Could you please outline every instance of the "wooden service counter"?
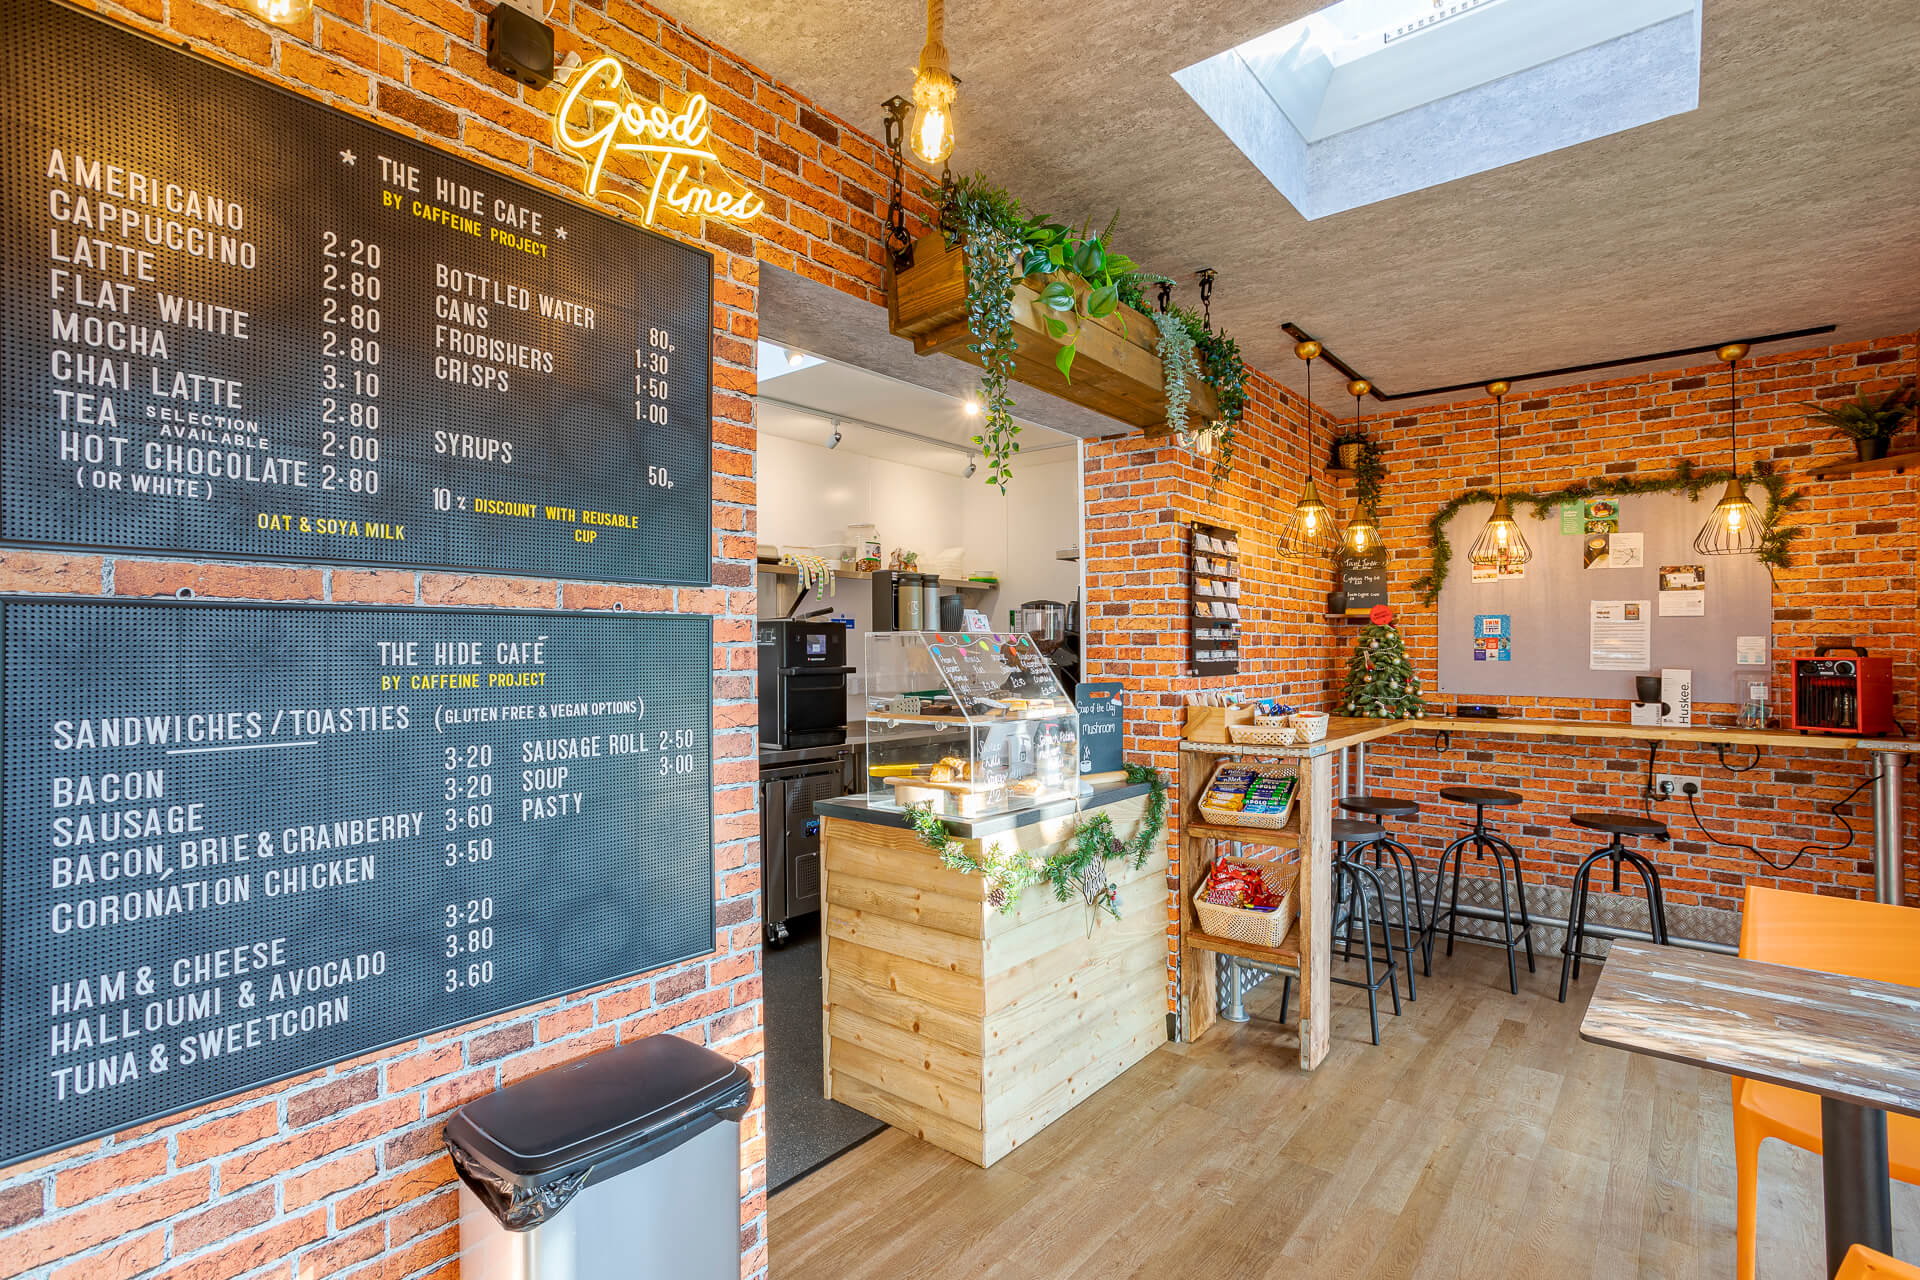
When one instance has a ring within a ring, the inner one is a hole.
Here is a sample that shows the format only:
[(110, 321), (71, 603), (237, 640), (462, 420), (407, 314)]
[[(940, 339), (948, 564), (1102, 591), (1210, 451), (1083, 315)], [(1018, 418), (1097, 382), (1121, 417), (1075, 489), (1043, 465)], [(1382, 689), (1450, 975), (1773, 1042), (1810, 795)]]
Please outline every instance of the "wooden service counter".
[[(1163, 838), (1138, 871), (1110, 861), (1107, 870), (1119, 890), (1119, 920), (1089, 906), (1078, 893), (1061, 903), (1048, 884), (1027, 887), (1014, 910), (1003, 913), (989, 903), (983, 878), (948, 869), (906, 824), (902, 814), (852, 798), (822, 802), (822, 952), (825, 1095), (983, 1166), (991, 1165), (1167, 1040), (1166, 846)], [(976, 857), (1015, 849), (1044, 855), (1059, 849), (1076, 827), (1073, 803), (1060, 801), (1018, 814), (946, 821), (955, 838)], [(1122, 841), (1137, 834), (1145, 814), (1147, 787), (1119, 784), (1096, 788), (1081, 804), (1084, 815), (1105, 811)]]
[[(1873, 849), (1877, 898), (1897, 903), (1904, 878), (1902, 773), (1905, 759), (1920, 743), (1714, 726), (1636, 726), (1610, 721), (1515, 717), (1490, 719), (1443, 718), (1397, 721), (1333, 717), (1324, 740), (1282, 747), (1183, 741), (1179, 792), (1180, 942), (1178, 1000), (1184, 1039), (1194, 1040), (1219, 1020), (1215, 956), (1226, 956), (1298, 978), (1301, 987), (1300, 1064), (1304, 1070), (1317, 1066), (1328, 1050), (1330, 926), (1331, 826), (1337, 803), (1333, 790), (1333, 757), (1354, 749), (1359, 758), (1363, 792), (1365, 744), (1384, 738), (1411, 733), (1505, 735), (1682, 742), (1733, 747), (1864, 753), (1870, 763), (1874, 820)], [(1299, 861), (1299, 916), (1293, 929), (1279, 947), (1259, 947), (1209, 936), (1201, 930), (1191, 901), (1220, 844), (1237, 844)], [(1294, 815), (1282, 831), (1210, 825), (1197, 819), (1195, 801), (1221, 759), (1297, 759), (1300, 778)]]

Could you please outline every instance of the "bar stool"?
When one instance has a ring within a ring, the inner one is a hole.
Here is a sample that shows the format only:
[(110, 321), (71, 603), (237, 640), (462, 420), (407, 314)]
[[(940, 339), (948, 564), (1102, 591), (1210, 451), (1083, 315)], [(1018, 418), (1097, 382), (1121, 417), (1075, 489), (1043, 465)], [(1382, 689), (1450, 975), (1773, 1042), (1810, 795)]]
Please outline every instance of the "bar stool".
[[(1380, 870), (1382, 850), (1392, 858), (1399, 901), (1402, 942), (1398, 948), (1406, 957), (1405, 971), (1408, 983), (1408, 1000), (1416, 1000), (1413, 960), (1416, 935), (1424, 939), (1427, 931), (1427, 910), (1422, 897), (1416, 861), (1410, 851), (1387, 832), (1383, 823), (1378, 827), (1381, 837), (1371, 842), (1373, 867)], [(1368, 815), (1376, 819), (1417, 816), (1419, 809), (1418, 803), (1403, 797), (1388, 795), (1360, 795), (1340, 798), (1339, 803), (1344, 810)], [(1407, 894), (1409, 881), (1412, 887), (1412, 902), (1410, 911)], [(1373, 824), (1359, 823), (1353, 825), (1366, 826)]]
[(1592, 869), (1603, 859), (1611, 859), (1614, 893), (1621, 890), (1621, 863), (1630, 864), (1642, 877), (1650, 912), (1650, 931), (1656, 944), (1669, 944), (1659, 872), (1648, 858), (1623, 844), (1622, 836), (1666, 838), (1669, 832), (1663, 821), (1630, 814), (1603, 812), (1575, 812), (1569, 819), (1575, 826), (1611, 835), (1610, 842), (1585, 858), (1575, 873), (1566, 937), (1562, 950), (1563, 959), (1559, 1000), (1565, 1003), (1571, 964), (1571, 978), (1578, 979), (1582, 959), (1601, 961), (1603, 957), (1581, 950), (1586, 940), (1586, 915), (1590, 897), (1589, 886)]
[[(1362, 864), (1353, 854), (1386, 838), (1384, 829), (1376, 824), (1344, 819), (1332, 820), (1332, 839), (1339, 847), (1332, 862), (1334, 915), (1330, 931), (1337, 936), (1345, 929), (1345, 958), (1351, 959), (1355, 918), (1359, 920), (1366, 975), (1364, 981), (1330, 976), (1329, 982), (1367, 990), (1372, 1042), (1380, 1044), (1377, 991), (1383, 983), (1389, 988), (1396, 1017), (1402, 1013), (1395, 977), (1394, 947), (1385, 913), (1384, 885), (1377, 871)], [(1372, 930), (1376, 914), (1366, 901), (1370, 882), (1380, 930), (1380, 952), (1376, 953)], [(1289, 976), (1283, 986), (1280, 1018), (1284, 1023), (1293, 980)], [(1384, 969), (1376, 975), (1375, 960), (1384, 955)]]
[[(1430, 975), (1432, 951), (1443, 913), (1447, 923), (1448, 941), (1447, 954), (1452, 956), (1457, 932), (1459, 887), (1463, 852), (1471, 844), (1479, 861), (1491, 853), (1494, 857), (1501, 900), (1503, 935), (1501, 940), (1506, 950), (1511, 993), (1518, 994), (1517, 973), (1514, 952), (1516, 941), (1524, 944), (1529, 973), (1537, 971), (1531, 939), (1531, 925), (1517, 850), (1487, 823), (1485, 809), (1518, 806), (1525, 798), (1516, 792), (1492, 788), (1460, 786), (1441, 788), (1441, 797), (1454, 803), (1474, 805), (1474, 824), (1442, 852), (1437, 862), (1434, 907), (1425, 941), (1425, 964)], [(1442, 912), (1440, 903), (1449, 855), (1453, 861), (1453, 875), (1448, 907)], [(1511, 912), (1507, 878), (1510, 865), (1514, 894), (1520, 912), (1517, 933)]]

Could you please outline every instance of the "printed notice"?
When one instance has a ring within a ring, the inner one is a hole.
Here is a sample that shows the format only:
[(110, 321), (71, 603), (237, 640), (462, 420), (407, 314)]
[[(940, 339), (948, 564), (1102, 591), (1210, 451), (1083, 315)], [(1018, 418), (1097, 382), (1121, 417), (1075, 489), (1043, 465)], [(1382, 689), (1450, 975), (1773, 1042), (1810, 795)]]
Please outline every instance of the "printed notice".
[(1650, 601), (1595, 600), (1590, 603), (1590, 670), (1643, 672), (1650, 666), (1650, 629), (1652, 606)]
[(1706, 573), (1703, 565), (1665, 565), (1660, 567), (1658, 612), (1660, 617), (1704, 617)]

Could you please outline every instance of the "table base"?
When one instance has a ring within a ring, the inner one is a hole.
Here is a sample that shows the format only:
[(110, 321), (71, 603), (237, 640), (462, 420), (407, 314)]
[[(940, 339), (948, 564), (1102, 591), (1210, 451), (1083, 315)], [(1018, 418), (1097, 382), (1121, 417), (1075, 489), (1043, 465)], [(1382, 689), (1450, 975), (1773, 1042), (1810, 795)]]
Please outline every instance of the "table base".
[(1828, 1273), (1836, 1276), (1849, 1249), (1855, 1242), (1887, 1254), (1893, 1250), (1886, 1113), (1823, 1097), (1822, 1104), (1823, 1185)]

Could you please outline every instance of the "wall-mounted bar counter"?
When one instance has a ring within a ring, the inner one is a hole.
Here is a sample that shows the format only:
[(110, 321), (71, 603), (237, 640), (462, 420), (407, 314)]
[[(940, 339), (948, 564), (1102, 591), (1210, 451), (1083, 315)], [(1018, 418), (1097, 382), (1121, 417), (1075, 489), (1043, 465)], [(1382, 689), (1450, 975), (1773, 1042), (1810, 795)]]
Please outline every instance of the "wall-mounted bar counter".
[[(1218, 1020), (1219, 995), (1213, 956), (1226, 956), (1298, 978), (1301, 985), (1300, 1063), (1304, 1070), (1317, 1066), (1328, 1050), (1331, 849), (1330, 822), (1338, 803), (1333, 790), (1333, 759), (1353, 751), (1355, 768), (1341, 768), (1344, 791), (1364, 791), (1366, 745), (1382, 739), (1416, 733), (1615, 739), (1869, 754), (1872, 772), (1873, 842), (1876, 894), (1880, 901), (1899, 902), (1905, 867), (1901, 820), (1904, 763), (1920, 742), (1715, 726), (1638, 726), (1609, 721), (1548, 718), (1435, 718), (1395, 721), (1334, 717), (1323, 740), (1284, 747), (1183, 741), (1180, 792), (1181, 890), (1178, 1003), (1183, 1039), (1195, 1040)], [(1280, 948), (1256, 948), (1206, 935), (1200, 928), (1191, 901), (1212, 860), (1211, 847), (1219, 842), (1299, 852), (1300, 920)], [(1196, 820), (1194, 802), (1221, 758), (1299, 760), (1300, 780), (1295, 819), (1283, 830), (1217, 826)], [(1563, 923), (1537, 917), (1542, 925)]]

